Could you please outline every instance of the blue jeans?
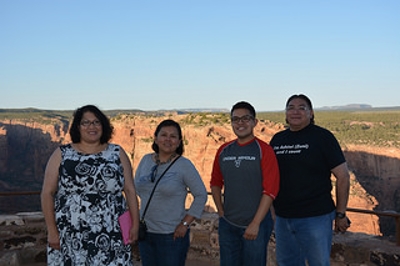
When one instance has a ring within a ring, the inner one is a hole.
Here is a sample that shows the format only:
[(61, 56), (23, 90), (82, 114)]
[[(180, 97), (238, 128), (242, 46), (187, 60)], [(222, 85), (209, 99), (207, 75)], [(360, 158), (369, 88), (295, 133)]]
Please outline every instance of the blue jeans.
[(218, 230), (219, 234), (220, 258), (220, 266), (265, 266), (267, 257), (267, 247), (273, 228), (273, 221), (270, 212), (268, 213), (260, 225), (258, 236), (255, 240), (247, 240), (242, 237), (245, 231), (245, 227), (238, 227), (233, 225), (222, 217), (219, 220), (219, 226)]
[(330, 266), (330, 255), (332, 242), (333, 228), (333, 222), (335, 215), (335, 211), (332, 212), (324, 215), (304, 218), (285, 218), (276, 216), (275, 226), (276, 250), (277, 261), (279, 266), (297, 266), (306, 265), (306, 260), (309, 266)]
[(145, 240), (139, 242), (139, 251), (143, 266), (184, 266), (190, 242), (189, 237), (190, 230), (188, 230), (186, 234), (183, 238), (179, 238), (173, 239), (173, 234), (163, 234), (147, 233)]

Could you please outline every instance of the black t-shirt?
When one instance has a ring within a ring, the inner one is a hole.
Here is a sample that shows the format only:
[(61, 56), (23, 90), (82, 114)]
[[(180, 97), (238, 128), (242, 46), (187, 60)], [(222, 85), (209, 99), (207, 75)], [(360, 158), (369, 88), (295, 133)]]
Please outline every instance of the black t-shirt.
[(289, 218), (298, 218), (322, 215), (333, 211), (335, 208), (331, 193), (332, 188), (331, 177), (331, 169), (345, 162), (344, 156), (340, 146), (333, 134), (329, 131), (316, 125), (311, 124), (299, 131), (291, 131), (288, 129), (277, 133), (271, 140), (270, 144), (274, 150), (278, 161), (280, 172), (280, 189), (277, 197), (274, 202), (275, 211), (278, 216)]

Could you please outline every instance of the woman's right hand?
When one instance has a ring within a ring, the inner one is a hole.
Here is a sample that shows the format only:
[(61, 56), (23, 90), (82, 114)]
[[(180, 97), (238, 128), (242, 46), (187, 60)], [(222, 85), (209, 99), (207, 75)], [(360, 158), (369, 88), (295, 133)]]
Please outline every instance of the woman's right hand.
[(60, 250), (60, 239), (58, 231), (57, 233), (48, 233), (48, 237), (47, 238), (48, 242), (48, 246), (54, 249), (59, 250)]

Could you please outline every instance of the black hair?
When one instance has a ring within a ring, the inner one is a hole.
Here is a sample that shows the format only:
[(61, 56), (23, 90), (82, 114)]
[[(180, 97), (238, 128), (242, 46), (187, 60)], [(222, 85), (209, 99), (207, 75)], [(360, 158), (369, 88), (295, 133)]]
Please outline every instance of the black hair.
[(237, 102), (231, 109), (231, 117), (233, 114), (234, 110), (239, 109), (244, 109), (248, 110), (253, 117), (256, 118), (256, 112), (254, 107), (249, 103), (244, 101), (239, 101), (241, 102)]
[[(291, 96), (290, 96), (287, 101), (285, 107), (287, 108), (290, 103), (293, 99), (301, 99), (305, 101), (307, 105), (307, 107), (311, 110), (309, 111), (313, 111), (313, 108), (311, 100), (305, 95), (303, 94), (295, 94)], [(315, 114), (313, 114), (310, 119), (310, 123), (313, 124), (315, 124), (314, 115)], [(287, 119), (286, 122), (287, 123), (288, 123)]]
[(81, 136), (79, 127), (84, 113), (89, 112), (93, 113), (96, 117), (101, 123), (102, 127), (102, 134), (100, 140), (101, 144), (107, 143), (111, 138), (113, 133), (113, 127), (110, 122), (109, 118), (97, 107), (93, 105), (86, 105), (75, 110), (73, 116), (73, 120), (69, 132), (71, 139), (73, 143), (79, 143), (81, 140)]
[[(175, 152), (180, 155), (182, 155), (184, 151), (184, 148), (182, 138), (182, 131), (180, 125), (176, 121), (169, 119), (165, 120), (163, 120), (157, 127), (154, 133), (154, 137), (155, 139), (163, 127), (165, 127), (172, 126), (176, 128), (178, 132), (178, 136), (180, 141), (180, 143)], [(156, 144), (154, 140), (152, 146), (153, 152), (154, 150), (157, 154), (159, 152), (159, 148), (157, 144)]]

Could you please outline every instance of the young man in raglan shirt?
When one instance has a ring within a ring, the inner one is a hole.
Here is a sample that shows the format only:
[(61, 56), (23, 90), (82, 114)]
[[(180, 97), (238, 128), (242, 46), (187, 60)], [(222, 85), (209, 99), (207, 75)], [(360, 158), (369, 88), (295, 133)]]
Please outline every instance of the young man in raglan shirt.
[(258, 123), (254, 107), (246, 102), (238, 102), (231, 108), (231, 120), (232, 128), (237, 138), (222, 145), (218, 150), (215, 157), (210, 184), (214, 201), (218, 210), (219, 219), (220, 266), (265, 266), (267, 258), (267, 247), (273, 227), (273, 222), (270, 209), (279, 189), (279, 170), (274, 151), (268, 144), (254, 136), (254, 128)]

